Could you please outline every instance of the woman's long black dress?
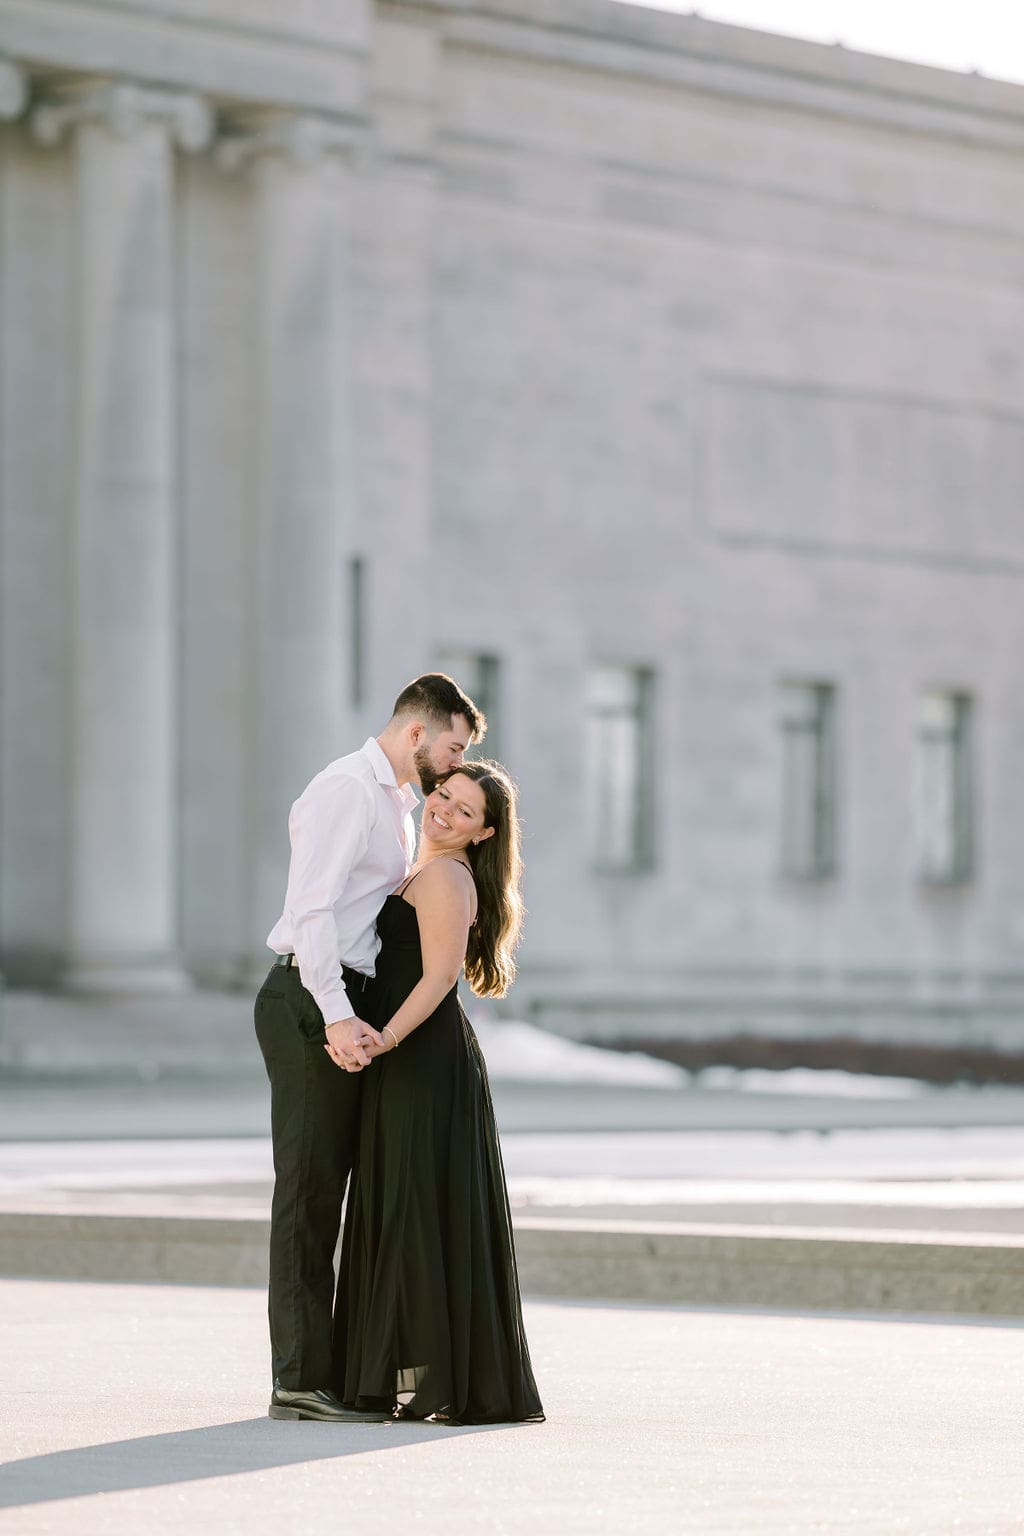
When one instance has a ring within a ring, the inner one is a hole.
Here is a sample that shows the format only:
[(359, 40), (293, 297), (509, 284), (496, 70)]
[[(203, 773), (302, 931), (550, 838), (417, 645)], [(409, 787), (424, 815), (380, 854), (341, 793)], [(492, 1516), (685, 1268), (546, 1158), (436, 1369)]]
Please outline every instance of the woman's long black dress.
[[(390, 1407), (399, 1402), (413, 1416), (439, 1415), (464, 1424), (543, 1419), (524, 1331), (507, 1193), (486, 1070), (480, 1048), (453, 987), (432, 1015), (395, 1049), (376, 1059), (364, 1074), (359, 1147), (344, 1229), (335, 1324), (336, 1392), (349, 1406)], [(377, 922), (382, 944), (367, 1014), (378, 1029), (385, 1025), (423, 976), (416, 909), (398, 895), (388, 896)]]

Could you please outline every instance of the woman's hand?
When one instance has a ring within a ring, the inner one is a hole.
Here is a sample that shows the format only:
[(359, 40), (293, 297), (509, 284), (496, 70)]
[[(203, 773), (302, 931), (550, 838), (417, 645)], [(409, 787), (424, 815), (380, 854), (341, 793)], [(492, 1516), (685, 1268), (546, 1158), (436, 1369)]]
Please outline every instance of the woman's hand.
[(369, 1064), (373, 1057), (388, 1047), (379, 1034), (367, 1023), (357, 1017), (333, 1022), (325, 1026), (326, 1043), (325, 1049), (333, 1062), (344, 1070), (352, 1072), (359, 1071)]

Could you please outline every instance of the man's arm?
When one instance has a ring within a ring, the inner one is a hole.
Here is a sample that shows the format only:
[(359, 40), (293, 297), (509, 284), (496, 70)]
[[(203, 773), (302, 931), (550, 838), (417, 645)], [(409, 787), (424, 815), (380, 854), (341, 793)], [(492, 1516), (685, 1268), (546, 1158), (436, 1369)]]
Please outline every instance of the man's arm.
[(291, 922), (294, 949), (303, 985), (311, 992), (324, 1018), (331, 1055), (338, 1065), (367, 1065), (370, 1058), (360, 1041), (375, 1043), (380, 1037), (354, 1013), (342, 979), (342, 964), (335, 911), (355, 864), (366, 853), (373, 814), (371, 799), (358, 780), (339, 776), (316, 786), (294, 808), (290, 825), (292, 852), (286, 906)]

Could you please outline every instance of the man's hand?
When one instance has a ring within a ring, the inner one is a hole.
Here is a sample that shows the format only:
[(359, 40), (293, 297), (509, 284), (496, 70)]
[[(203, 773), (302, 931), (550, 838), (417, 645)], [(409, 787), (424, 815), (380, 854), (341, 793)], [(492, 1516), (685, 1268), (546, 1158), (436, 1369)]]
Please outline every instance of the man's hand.
[(356, 1016), (346, 1019), (332, 1022), (325, 1026), (326, 1042), (325, 1048), (334, 1063), (346, 1071), (355, 1072), (363, 1069), (386, 1045), (381, 1036), (368, 1024)]

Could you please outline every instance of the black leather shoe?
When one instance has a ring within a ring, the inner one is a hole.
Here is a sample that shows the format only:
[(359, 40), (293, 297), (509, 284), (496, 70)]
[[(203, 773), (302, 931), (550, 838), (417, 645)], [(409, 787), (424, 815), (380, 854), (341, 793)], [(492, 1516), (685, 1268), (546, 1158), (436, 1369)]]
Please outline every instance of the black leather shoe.
[(268, 1412), (271, 1418), (283, 1420), (313, 1420), (344, 1423), (377, 1423), (390, 1421), (391, 1415), (382, 1411), (350, 1409), (343, 1406), (334, 1393), (326, 1389), (311, 1391), (295, 1391), (274, 1386)]

